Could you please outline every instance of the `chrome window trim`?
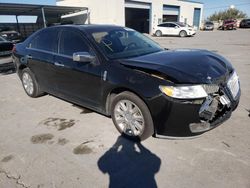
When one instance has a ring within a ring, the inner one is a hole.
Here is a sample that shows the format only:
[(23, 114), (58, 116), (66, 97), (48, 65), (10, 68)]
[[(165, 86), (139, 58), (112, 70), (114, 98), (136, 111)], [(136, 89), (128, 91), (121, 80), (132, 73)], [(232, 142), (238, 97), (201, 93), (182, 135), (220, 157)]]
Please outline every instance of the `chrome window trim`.
[(40, 52), (48, 53), (52, 55), (55, 55), (64, 57), (68, 58), (73, 59), (73, 54), (72, 56), (61, 54), (54, 52), (49, 51), (40, 49), (30, 47), (26, 47), (26, 49), (27, 49)]

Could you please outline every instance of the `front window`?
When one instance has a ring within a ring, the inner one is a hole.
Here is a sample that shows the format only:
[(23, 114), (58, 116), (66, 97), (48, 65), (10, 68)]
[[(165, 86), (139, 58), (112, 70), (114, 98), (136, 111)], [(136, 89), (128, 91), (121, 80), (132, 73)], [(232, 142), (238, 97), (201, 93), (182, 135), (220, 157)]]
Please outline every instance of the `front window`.
[(82, 37), (80, 33), (66, 29), (68, 30), (64, 30), (61, 35), (60, 41), (59, 54), (67, 55), (72, 57), (73, 53), (78, 52), (88, 52), (90, 51), (89, 46), (85, 43), (85, 39)]
[(177, 24), (181, 27), (185, 27), (189, 24), (186, 24), (181, 22), (177, 22)]
[(101, 31), (96, 32), (92, 32), (91, 34), (94, 40), (98, 47), (100, 47), (103, 52), (108, 58), (113, 59), (128, 58), (133, 57), (140, 56), (161, 51), (162, 50), (163, 50), (158, 44), (154, 42), (150, 39), (143, 35), (131, 29), (127, 28), (118, 28), (113, 29), (104, 29)]

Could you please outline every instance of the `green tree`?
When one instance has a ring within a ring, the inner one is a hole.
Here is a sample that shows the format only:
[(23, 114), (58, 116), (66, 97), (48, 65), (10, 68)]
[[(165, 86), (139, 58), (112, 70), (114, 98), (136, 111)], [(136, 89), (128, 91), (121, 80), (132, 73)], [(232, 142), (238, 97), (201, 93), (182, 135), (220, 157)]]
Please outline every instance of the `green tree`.
[(239, 10), (234, 8), (229, 8), (229, 9), (222, 11), (216, 12), (209, 17), (208, 20), (212, 21), (216, 21), (229, 19), (233, 19), (246, 18), (247, 16), (247, 14), (242, 11)]

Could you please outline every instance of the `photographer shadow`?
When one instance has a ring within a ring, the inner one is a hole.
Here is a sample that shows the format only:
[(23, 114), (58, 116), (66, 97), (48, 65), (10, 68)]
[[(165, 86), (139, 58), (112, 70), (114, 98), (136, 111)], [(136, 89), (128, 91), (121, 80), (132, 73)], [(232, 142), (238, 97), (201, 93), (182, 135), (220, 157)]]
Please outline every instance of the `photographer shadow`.
[(104, 173), (108, 173), (110, 182), (109, 183), (109, 188), (121, 188), (121, 187), (125, 188), (127, 187), (132, 188), (136, 187), (136, 188), (140, 187), (147, 188), (156, 188), (157, 184), (155, 178), (155, 174), (159, 171), (161, 163), (161, 159), (146, 148), (140, 143), (136, 142), (130, 141), (121, 136), (117, 140), (115, 144), (98, 160), (98, 166), (100, 170)]

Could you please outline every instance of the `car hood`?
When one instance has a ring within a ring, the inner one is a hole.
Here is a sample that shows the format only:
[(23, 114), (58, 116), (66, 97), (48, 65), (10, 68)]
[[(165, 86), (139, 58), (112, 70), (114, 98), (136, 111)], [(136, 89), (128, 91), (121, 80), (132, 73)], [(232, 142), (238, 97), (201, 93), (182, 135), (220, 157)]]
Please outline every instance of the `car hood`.
[(232, 66), (226, 59), (219, 55), (205, 50), (178, 49), (174, 50), (163, 51), (129, 59), (121, 60), (121, 64), (128, 67), (151, 74), (156, 75), (163, 78), (179, 84), (208, 84), (221, 82), (226, 80), (229, 75), (233, 70)]

